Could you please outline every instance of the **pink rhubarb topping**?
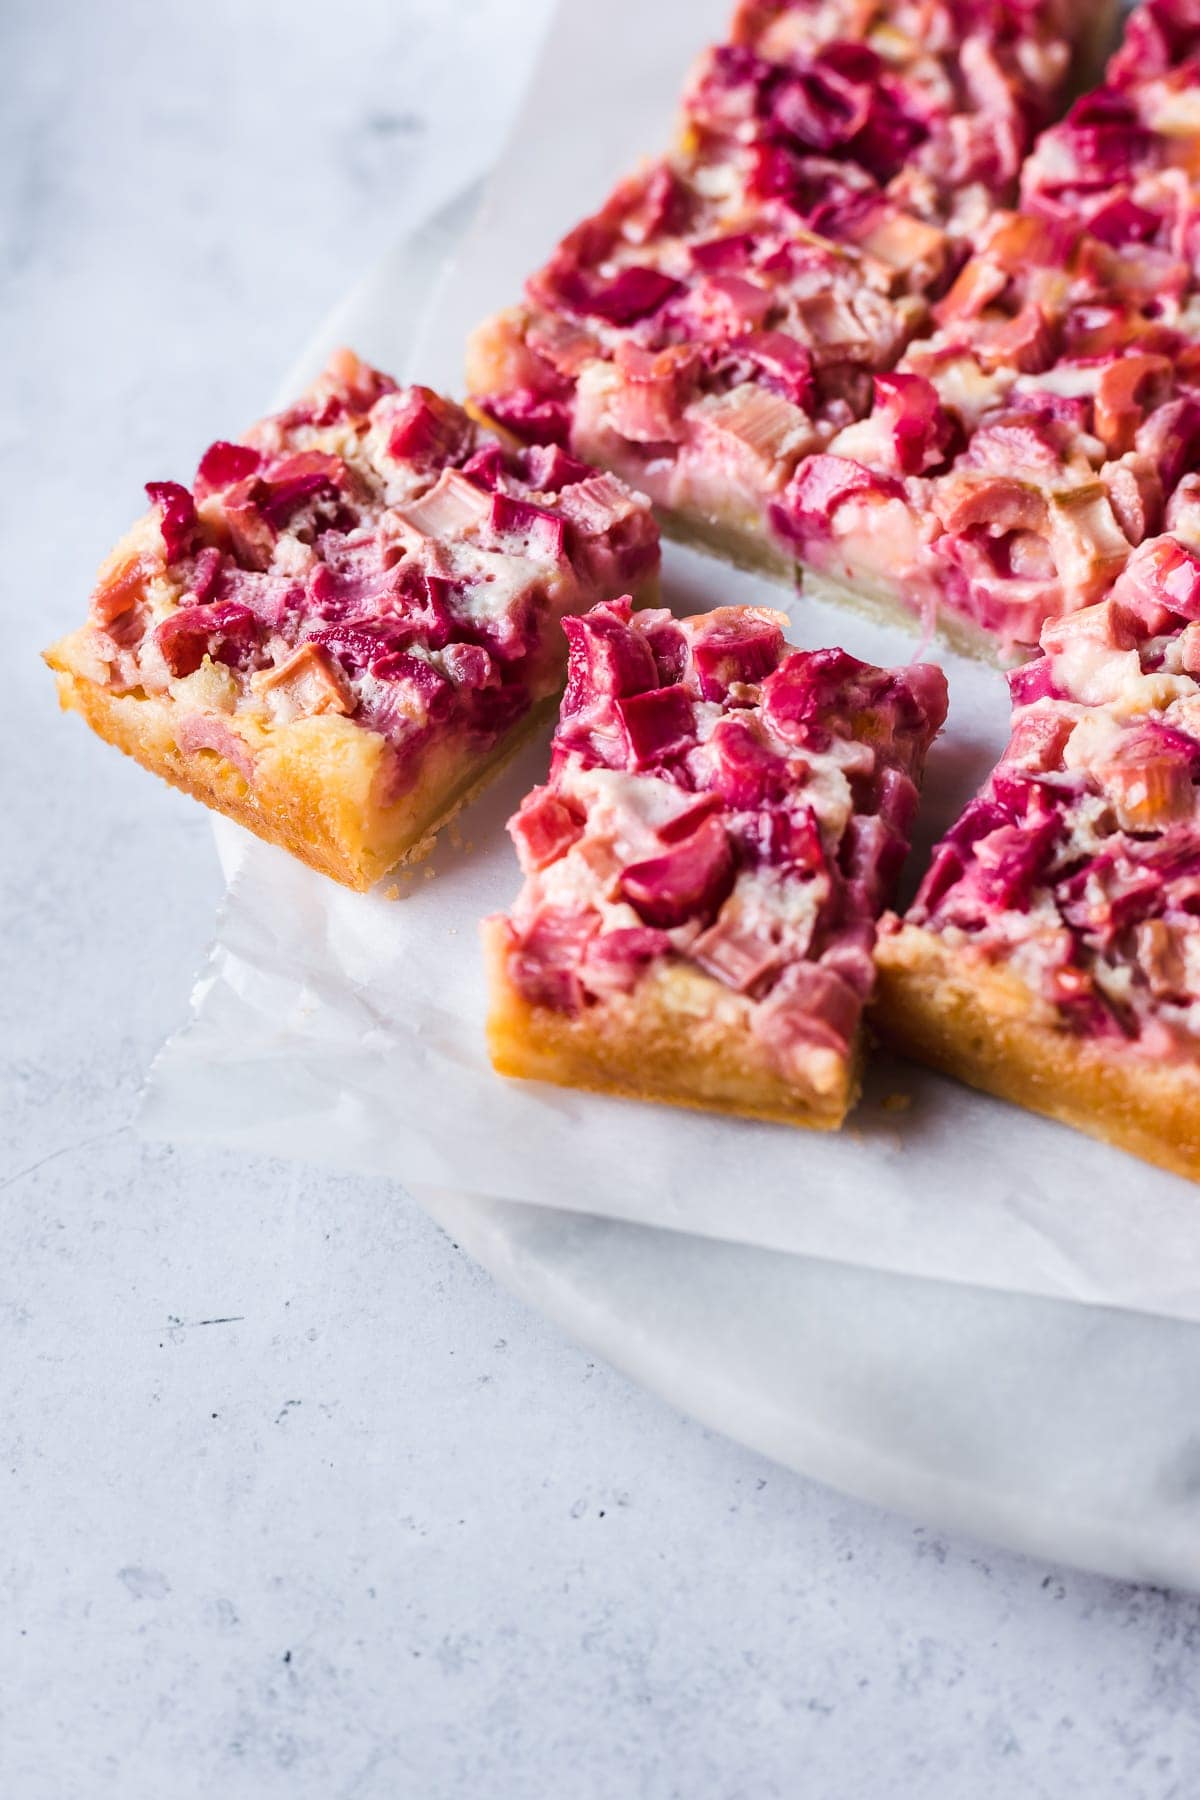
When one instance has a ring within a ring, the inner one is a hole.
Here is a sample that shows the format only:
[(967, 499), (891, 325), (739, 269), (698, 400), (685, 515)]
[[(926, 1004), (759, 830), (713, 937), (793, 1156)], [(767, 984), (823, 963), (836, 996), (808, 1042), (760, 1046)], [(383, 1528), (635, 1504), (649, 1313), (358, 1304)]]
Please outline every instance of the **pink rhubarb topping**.
[[(456, 734), (483, 751), (558, 684), (562, 661), (557, 620), (603, 594), (648, 579), (658, 567), (657, 533), (644, 500), (557, 448), (507, 449), (454, 404), (419, 386), (405, 389), (341, 351), (308, 395), (285, 412), (254, 427), (241, 443), (215, 442), (201, 459), (194, 486), (153, 482), (147, 489), (154, 508), (138, 554), (107, 572), (92, 601), (92, 641), (112, 688), (170, 694), (180, 705), (271, 725), (332, 712), (375, 730), (399, 753), (392, 788), (406, 780), (414, 749), (435, 735)], [(207, 732), (213, 749), (235, 736), (226, 722), (220, 740)]]
[(1169, 535), (1136, 549), (1108, 598), (1046, 627), (1041, 658), (1011, 676), (1014, 710), (1010, 744), (988, 783), (938, 847), (908, 919), (1015, 971), (1063, 1027), (1124, 1041), (1148, 1056), (1194, 1054), (1200, 1023), (1200, 558)]

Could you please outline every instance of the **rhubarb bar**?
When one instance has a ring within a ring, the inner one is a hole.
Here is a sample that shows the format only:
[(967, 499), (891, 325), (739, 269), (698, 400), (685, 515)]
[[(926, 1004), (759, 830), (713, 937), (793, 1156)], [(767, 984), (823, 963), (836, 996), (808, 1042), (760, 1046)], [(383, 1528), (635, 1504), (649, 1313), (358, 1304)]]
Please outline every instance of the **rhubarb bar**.
[(891, 671), (867, 666), (840, 650), (799, 651), (786, 644), (782, 614), (734, 606), (679, 621), (662, 609), (635, 614), (623, 600), (563, 621), (571, 644), (568, 680), (547, 785), (532, 790), (509, 826), (526, 880), (512, 911), (483, 925), (491, 990), (489, 1041), (496, 1070), (511, 1075), (825, 1129), (839, 1126), (857, 1093), (862, 1007), (872, 988), (875, 923), (904, 861), (927, 749), (946, 717), (946, 685), (940, 669), (924, 664)]
[(797, 564), (796, 532), (775, 508), (799, 466), (872, 410), (874, 375), (890, 370), (913, 337), (931, 329), (930, 304), (947, 288), (990, 206), (1012, 196), (1022, 155), (1063, 92), (1072, 45), (1091, 32), (1075, 6), (912, 5), (909, 0), (830, 0), (825, 4), (749, 4), (738, 7), (729, 41), (704, 56), (687, 86), (676, 150), (620, 185), (605, 207), (568, 235), (527, 285), (525, 303), (480, 327), (469, 346), (468, 385), (480, 410), (526, 441), (553, 441), (616, 472), (651, 496), (670, 530), (791, 580)]
[(1200, 557), (1168, 535), (1138, 547), (1106, 600), (1046, 626), (1041, 657), (1011, 676), (1014, 708), (1011, 742), (989, 781), (941, 843), (906, 919), (886, 918), (879, 937), (877, 1020), (896, 1045), (954, 1076), (1187, 1175), (1200, 1178)]
[(489, 777), (559, 692), (566, 661), (560, 618), (623, 590), (651, 600), (657, 589), (659, 540), (645, 500), (555, 446), (507, 449), (456, 405), (421, 387), (401, 388), (344, 350), (297, 405), (206, 451), (191, 489), (170, 481), (149, 484), (150, 509), (100, 571), (87, 624), (47, 652), (64, 706), (79, 711), (96, 732), (169, 781), (352, 888), (365, 888), (399, 862), (425, 854), (437, 830)]

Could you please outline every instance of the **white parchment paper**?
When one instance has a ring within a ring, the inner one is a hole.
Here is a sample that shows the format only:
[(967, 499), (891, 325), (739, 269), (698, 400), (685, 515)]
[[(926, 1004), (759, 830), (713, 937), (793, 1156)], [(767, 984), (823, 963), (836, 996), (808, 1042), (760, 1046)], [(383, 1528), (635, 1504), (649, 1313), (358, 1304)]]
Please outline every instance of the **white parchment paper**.
[[(1200, 1319), (1200, 1199), (1195, 1188), (1071, 1133), (905, 1065), (878, 1061), (851, 1127), (833, 1138), (498, 1080), (483, 1051), (484, 995), (477, 920), (511, 901), (519, 876), (502, 823), (547, 762), (543, 740), (461, 819), (429, 865), (397, 883), (398, 897), (351, 895), (221, 821), (217, 835), (230, 883), (209, 962), (195, 989), (191, 1022), (163, 1051), (150, 1080), (142, 1125), (154, 1135), (212, 1140), (392, 1174), (414, 1193), (428, 1187), (588, 1212), (896, 1272)], [(446, 217), (395, 255), (342, 307), (298, 373), (308, 374), (332, 339), (346, 339), (390, 367), (453, 390), (461, 386), (462, 341), (472, 322), (517, 295), (522, 276), (631, 158), (630, 147), (662, 144), (684, 67), (725, 16), (725, 0), (646, 8), (627, 0), (593, 9), (565, 0), (513, 140), (491, 179), (474, 227), (439, 284), (423, 330), (413, 333), (414, 302), (454, 235)], [(1004, 740), (1008, 697), (996, 674), (945, 654), (951, 693), (950, 726), (933, 754), (915, 861), (979, 782)], [(679, 612), (733, 600), (788, 604), (780, 589), (670, 546), (665, 561), (666, 595)], [(916, 650), (911, 638), (799, 597), (790, 602), (796, 643), (836, 643), (878, 662), (906, 661)]]

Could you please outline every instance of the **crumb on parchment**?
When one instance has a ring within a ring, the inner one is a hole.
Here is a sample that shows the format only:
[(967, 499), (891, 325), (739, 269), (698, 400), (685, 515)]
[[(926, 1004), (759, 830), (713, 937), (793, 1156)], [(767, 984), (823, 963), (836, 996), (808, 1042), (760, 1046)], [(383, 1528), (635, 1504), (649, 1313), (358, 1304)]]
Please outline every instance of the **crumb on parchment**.
[(392, 901), (398, 900), (400, 896), (400, 889), (398, 884), (393, 881), (384, 891), (383, 897), (387, 900)]

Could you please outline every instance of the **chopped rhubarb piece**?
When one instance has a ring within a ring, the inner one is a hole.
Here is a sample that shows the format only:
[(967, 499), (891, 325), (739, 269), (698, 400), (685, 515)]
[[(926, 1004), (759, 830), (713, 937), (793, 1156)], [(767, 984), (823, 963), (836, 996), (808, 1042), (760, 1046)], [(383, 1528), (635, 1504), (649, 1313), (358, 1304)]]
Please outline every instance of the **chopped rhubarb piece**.
[(878, 474), (851, 459), (828, 455), (813, 455), (802, 463), (780, 503), (771, 509), (772, 521), (780, 534), (802, 543), (810, 536), (827, 535), (838, 508), (848, 500), (871, 494), (898, 497), (901, 490), (892, 478)]
[(1105, 366), (1096, 387), (1095, 404), (1095, 428), (1112, 456), (1119, 456), (1133, 447), (1135, 435), (1146, 414), (1154, 406), (1154, 392), (1163, 393), (1170, 378), (1171, 366), (1169, 359), (1155, 354), (1130, 353), (1115, 359)]
[(431, 538), (454, 539), (464, 536), (492, 516), (492, 504), (487, 494), (462, 472), (452, 467), (442, 469), (436, 484), (404, 508), (403, 517), (414, 529)]
[(1118, 825), (1133, 833), (1156, 829), (1187, 818), (1194, 812), (1193, 770), (1200, 758), (1200, 745), (1164, 728), (1151, 726), (1129, 734), (1117, 744), (1109, 761), (1097, 764), (1096, 772), (1099, 783), (1111, 801)]
[(721, 917), (692, 943), (691, 955), (698, 965), (728, 986), (744, 994), (755, 994), (778, 971), (784, 958), (784, 951), (769, 933), (749, 927), (736, 915), (729, 919)]
[[(568, 647), (562, 624), (608, 595), (633, 589), (639, 601), (655, 597), (659, 540), (646, 500), (564, 451), (508, 448), (454, 403), (425, 388), (403, 387), (340, 351), (311, 390), (290, 408), (252, 428), (242, 444), (218, 439), (202, 457), (193, 492), (171, 482), (150, 485), (153, 509), (111, 558), (96, 588), (88, 627), (49, 653), (64, 701), (152, 769), (349, 885), (366, 888), (401, 860), (426, 854), (438, 829), (491, 775), (563, 681)], [(647, 644), (629, 639), (645, 689), (665, 685)], [(624, 741), (619, 719), (597, 719), (596, 735)], [(630, 612), (628, 600), (607, 611), (616, 633)]]
[(952, 423), (940, 403), (937, 391), (931, 382), (917, 374), (891, 373), (874, 376), (876, 410), (891, 433), (895, 447), (895, 466), (902, 475), (917, 474), (944, 460), (953, 435)]
[(263, 516), (276, 532), (289, 522), (296, 511), (313, 500), (338, 496), (346, 479), (346, 466), (339, 456), (310, 451), (286, 457), (264, 469), (260, 478), (264, 496), (258, 504)]
[(193, 544), (197, 521), (195, 505), (190, 491), (176, 482), (153, 482), (146, 484), (146, 495), (159, 510), (159, 522), (167, 563), (176, 563), (188, 554)]
[(523, 945), (513, 956), (514, 975), (532, 1002), (568, 1012), (579, 1010), (583, 1002), (584, 992), (576, 967), (581, 952), (595, 935), (600, 921), (595, 914), (574, 912), (548, 907), (536, 919), (527, 933)]
[(628, 326), (655, 312), (682, 288), (680, 282), (656, 269), (629, 264), (610, 282), (590, 284), (574, 271), (560, 279), (560, 292), (568, 307), (583, 314), (599, 318), (614, 326)]
[(1194, 472), (1200, 457), (1200, 402), (1188, 397), (1181, 397), (1161, 405), (1148, 416), (1135, 435), (1134, 446), (1141, 455), (1149, 458), (1158, 471), (1164, 489), (1169, 492), (1184, 473)]
[(206, 655), (235, 667), (244, 666), (258, 643), (259, 623), (248, 608), (231, 602), (181, 607), (167, 617), (155, 630), (154, 637), (172, 676), (182, 677), (195, 673)]
[(692, 656), (701, 698), (707, 700), (723, 700), (734, 684), (752, 685), (773, 671), (778, 663), (783, 644), (783, 632), (776, 614), (764, 613), (756, 616), (744, 609), (719, 609), (708, 616), (708, 628), (693, 639)]
[(427, 388), (411, 387), (387, 399), (382, 410), (382, 422), (387, 430), (387, 451), (396, 460), (419, 461), (428, 458), (439, 460), (450, 454), (463, 442), (464, 422), (458, 410)]
[(759, 370), (766, 385), (796, 406), (807, 411), (813, 400), (813, 358), (804, 344), (780, 330), (756, 330), (736, 339), (729, 347), (729, 353), (747, 358)]
[(769, 799), (782, 797), (792, 777), (786, 758), (779, 755), (769, 744), (755, 721), (740, 715), (720, 719), (708, 741), (714, 761), (714, 785), (727, 804), (738, 809), (761, 807)]
[(671, 952), (671, 940), (665, 932), (650, 927), (635, 926), (616, 928), (590, 938), (584, 946), (581, 959), (581, 985), (587, 994), (598, 998), (632, 991), (644, 969), (658, 958)]
[(480, 396), (481, 409), (499, 424), (530, 444), (569, 446), (571, 427), (570, 408), (565, 400), (547, 397), (526, 388), (505, 393), (497, 392)]
[(714, 914), (731, 889), (735, 875), (734, 854), (724, 825), (711, 816), (689, 837), (677, 842), (659, 856), (626, 867), (621, 877), (621, 891), (648, 925), (665, 929)]
[(542, 869), (562, 855), (582, 834), (585, 816), (581, 808), (555, 794), (548, 788), (536, 788), (528, 795), (517, 814), (509, 821), (508, 830), (513, 839), (523, 871)]
[[(892, 889), (906, 848), (924, 756), (946, 713), (945, 681), (936, 668), (880, 671), (840, 651), (797, 652), (784, 642), (781, 616), (736, 606), (677, 621), (606, 605), (569, 624), (579, 653), (556, 736), (549, 785), (534, 789), (510, 824), (526, 882), (509, 917), (486, 922), (493, 1000), (489, 1038), (500, 1071), (817, 1125), (838, 1124), (851, 1101), (860, 1013), (870, 989), (874, 919)], [(614, 669), (632, 661), (621, 633), (644, 644), (650, 662), (669, 622), (682, 651), (675, 685), (614, 697)], [(806, 697), (808, 734), (780, 729), (764, 699), (772, 690)]]
[(634, 694), (615, 701), (615, 710), (623, 728), (634, 768), (648, 768), (689, 748), (695, 740), (695, 715), (692, 699), (685, 686), (675, 685)]
[(147, 580), (153, 571), (153, 565), (147, 563), (137, 552), (124, 555), (117, 554), (106, 564), (92, 596), (89, 611), (91, 619), (102, 628), (110, 627), (130, 612), (143, 597)]
[(528, 500), (518, 499), (501, 490), (493, 496), (489, 521), (492, 531), (500, 535), (513, 534), (525, 539), (529, 554), (539, 560), (559, 561), (563, 556), (565, 548), (565, 526), (562, 516)]
[(300, 646), (289, 658), (267, 671), (256, 684), (258, 692), (276, 694), (300, 716), (313, 716), (325, 712), (352, 713), (355, 703), (349, 683), (327, 652), (320, 645), (310, 642)]
[(195, 485), (197, 494), (201, 495), (231, 486), (253, 476), (262, 463), (261, 452), (249, 445), (217, 440), (206, 452), (199, 463)]
[(590, 466), (565, 452), (560, 446), (533, 444), (523, 454), (523, 467), (529, 481), (536, 490), (556, 493), (566, 487), (585, 482), (594, 474)]
[(643, 634), (631, 628), (629, 604), (618, 602), (596, 608), (584, 616), (564, 619), (563, 628), (570, 645), (567, 689), (563, 704), (564, 716), (582, 710), (591, 696), (620, 697), (642, 693), (658, 684), (654, 658)]

